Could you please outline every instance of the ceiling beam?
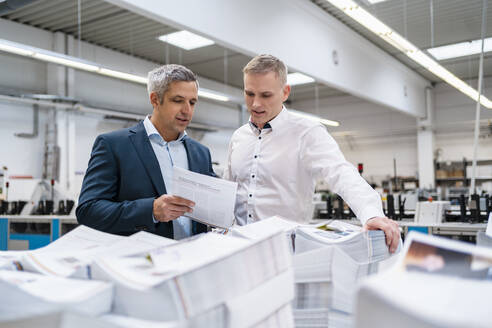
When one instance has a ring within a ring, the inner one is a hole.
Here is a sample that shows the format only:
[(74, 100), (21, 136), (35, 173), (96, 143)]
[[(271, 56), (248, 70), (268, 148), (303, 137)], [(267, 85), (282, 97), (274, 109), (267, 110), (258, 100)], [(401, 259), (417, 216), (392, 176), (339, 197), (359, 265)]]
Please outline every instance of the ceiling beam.
[[(319, 82), (375, 103), (418, 117), (424, 115), (425, 105), (425, 88), (429, 86), (429, 82), (397, 60), (310, 2), (303, 0), (259, 0), (241, 1), (219, 0), (210, 1), (188, 0), (177, 1), (171, 0), (164, 0), (157, 2), (149, 0), (106, 0), (109, 2), (162, 23), (182, 29), (186, 29), (200, 34), (215, 41), (220, 45), (251, 56), (262, 53), (270, 53), (284, 60), (288, 66), (295, 70), (312, 76)], [(334, 52), (337, 59), (333, 59)]]

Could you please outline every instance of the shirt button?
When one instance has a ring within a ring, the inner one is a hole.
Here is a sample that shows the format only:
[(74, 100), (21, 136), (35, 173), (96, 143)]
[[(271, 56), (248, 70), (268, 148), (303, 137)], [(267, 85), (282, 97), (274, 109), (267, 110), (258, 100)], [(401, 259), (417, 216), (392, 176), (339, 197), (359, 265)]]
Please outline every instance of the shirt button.
[(255, 175), (253, 173), (252, 178), (255, 178)]
[(256, 155), (254, 156), (255, 160), (258, 156)]
[(251, 214), (247, 214), (249, 215), (247, 216), (251, 218), (253, 216)]
[(260, 141), (262, 138), (260, 135), (259, 137)]
[(249, 197), (252, 197), (252, 194), (249, 194)]

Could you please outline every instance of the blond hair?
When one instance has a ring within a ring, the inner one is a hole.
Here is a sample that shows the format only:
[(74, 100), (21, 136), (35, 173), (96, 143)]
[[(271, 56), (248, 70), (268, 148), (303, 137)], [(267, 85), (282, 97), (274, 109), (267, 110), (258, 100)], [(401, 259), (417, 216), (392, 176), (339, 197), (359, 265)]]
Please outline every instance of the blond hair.
[(246, 74), (252, 73), (255, 74), (265, 74), (270, 72), (274, 72), (279, 79), (283, 87), (287, 82), (287, 76), (288, 70), (285, 64), (281, 60), (274, 56), (266, 54), (262, 54), (253, 58), (243, 69), (243, 73)]

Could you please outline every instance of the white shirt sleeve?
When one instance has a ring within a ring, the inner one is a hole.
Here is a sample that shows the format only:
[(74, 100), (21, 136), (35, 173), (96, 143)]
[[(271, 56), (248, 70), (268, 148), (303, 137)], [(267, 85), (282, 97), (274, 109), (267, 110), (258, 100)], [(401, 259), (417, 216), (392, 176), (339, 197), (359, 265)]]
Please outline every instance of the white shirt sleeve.
[(231, 161), (232, 145), (234, 137), (234, 133), (229, 143), (228, 151), (227, 160), (226, 166), (223, 173), (223, 177), (222, 178), (226, 180), (232, 181)]
[(301, 161), (304, 167), (308, 168), (313, 179), (324, 179), (331, 191), (340, 195), (348, 204), (362, 224), (364, 225), (368, 219), (375, 217), (384, 217), (380, 195), (362, 178), (354, 166), (346, 161), (336, 142), (322, 125), (320, 125), (308, 130), (301, 138), (300, 150)]

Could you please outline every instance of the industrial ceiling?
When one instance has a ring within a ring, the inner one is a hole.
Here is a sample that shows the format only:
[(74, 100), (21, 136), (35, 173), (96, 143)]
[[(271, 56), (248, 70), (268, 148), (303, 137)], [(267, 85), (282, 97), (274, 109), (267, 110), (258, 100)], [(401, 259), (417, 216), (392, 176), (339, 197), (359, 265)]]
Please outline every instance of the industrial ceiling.
[[(157, 40), (158, 36), (172, 32), (176, 29), (101, 0), (82, 0), (80, 13), (81, 23), (80, 27), (82, 40), (160, 64), (171, 62), (186, 65), (201, 76), (242, 89), (242, 67), (249, 61), (250, 57), (215, 44), (190, 51), (185, 51)], [(377, 17), (421, 49), (480, 38), (482, 0), (389, 0), (372, 5), (366, 0), (357, 0), (360, 4)], [(0, 16), (2, 18), (54, 32), (59, 31), (78, 37), (78, 1), (56, 0), (40, 0)], [(438, 78), (415, 64), (383, 41), (324, 0), (310, 0), (316, 5), (348, 26), (406, 65), (432, 82), (439, 82)], [(446, 68), (462, 79), (475, 79), (478, 74), (478, 55), (455, 59), (451, 59), (441, 62)], [(309, 84), (294, 87), (291, 97), (293, 101), (311, 99), (317, 94), (321, 98), (345, 95), (345, 93), (321, 84)], [(484, 76), (492, 76), (492, 54), (486, 54), (484, 61)], [(492, 24), (488, 24), (486, 36), (492, 36)], [(488, 6), (488, 17), (492, 17), (492, 6)], [(434, 27), (434, 34), (432, 39), (431, 26), (432, 19)], [(433, 8), (433, 19), (431, 15), (431, 4)]]

